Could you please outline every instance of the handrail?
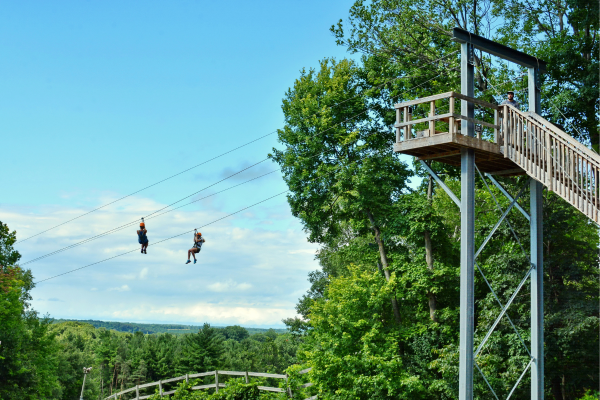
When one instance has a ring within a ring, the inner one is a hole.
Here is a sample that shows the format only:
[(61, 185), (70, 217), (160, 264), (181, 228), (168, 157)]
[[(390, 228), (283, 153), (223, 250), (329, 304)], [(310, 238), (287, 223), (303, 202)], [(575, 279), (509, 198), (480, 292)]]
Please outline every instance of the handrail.
[[(225, 388), (226, 385), (218, 382), (218, 375), (241, 376), (245, 376), (247, 384), (249, 381), (249, 377), (262, 377), (288, 380), (287, 374), (278, 374), (242, 371), (226, 371), (216, 370), (206, 372), (182, 375), (182, 376), (157, 381), (136, 386), (111, 395), (105, 398), (105, 400), (116, 399), (124, 394), (136, 391), (136, 400), (141, 400), (149, 398), (154, 395), (149, 395), (139, 396), (139, 389), (155, 386), (159, 386), (159, 393), (161, 397), (175, 393), (177, 390), (173, 390), (164, 392), (161, 384), (185, 380), (189, 383), (189, 379), (206, 376), (215, 376), (215, 383), (191, 387), (192, 390), (198, 390), (214, 388), (217, 392), (219, 388)], [(264, 386), (258, 386), (259, 390), (274, 392), (285, 393), (286, 389)], [(301, 375), (309, 372), (313, 368), (307, 368), (298, 372)], [(313, 385), (308, 383), (300, 386), (304, 388)], [(290, 397), (292, 395), (290, 390), (288, 390)]]
[[(600, 161), (600, 155), (594, 152), (588, 153), (590, 149), (569, 135), (567, 135), (555, 125), (549, 121), (537, 114), (532, 112), (527, 112), (526, 115), (540, 123), (560, 137), (561, 139), (566, 141), (580, 151), (588, 156), (596, 157), (599, 163)], [(524, 113), (519, 110), (515, 110), (523, 115)]]
[[(494, 130), (494, 142), (496, 142), (501, 128), (499, 124), (499, 113), (502, 107), (482, 100), (471, 97), (452, 91), (395, 104), (396, 114), (396, 143), (423, 137), (431, 137), (440, 133), (436, 129), (436, 122), (443, 122), (448, 124), (448, 133), (452, 135), (457, 134), (459, 130), (458, 121), (465, 120), (472, 123), (490, 128)], [(465, 101), (482, 107), (490, 109), (494, 116), (494, 123), (480, 120), (455, 112), (455, 100)], [(416, 120), (412, 120), (412, 106), (430, 103), (429, 111), (427, 116)], [(449, 100), (448, 112), (443, 114), (436, 114), (436, 102), (440, 100), (445, 100)], [(414, 125), (429, 122), (429, 129), (417, 132), (413, 138), (412, 128)], [(482, 140), (481, 130), (479, 131), (477, 137)]]
[(532, 112), (525, 113), (509, 105), (503, 105), (502, 116), (503, 114), (502, 131), (504, 138), (504, 157), (508, 158), (520, 167), (531, 177), (543, 183), (548, 189), (553, 191), (596, 223), (600, 223), (600, 156), (542, 117)]
[(500, 106), (495, 104), (461, 94), (453, 91), (449, 91), (441, 94), (429, 96), (396, 104), (394, 106), (396, 109), (414, 105), (422, 104), (428, 102), (439, 100), (452, 97), (483, 106), (484, 107), (495, 109), (499, 109)]

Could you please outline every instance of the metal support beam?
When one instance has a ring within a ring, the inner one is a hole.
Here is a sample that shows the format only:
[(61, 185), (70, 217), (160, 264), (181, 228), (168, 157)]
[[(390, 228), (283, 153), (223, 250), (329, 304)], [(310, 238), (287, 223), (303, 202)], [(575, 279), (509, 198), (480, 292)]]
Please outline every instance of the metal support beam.
[[(474, 224), (475, 214), (475, 154), (473, 149), (461, 149), (461, 256), (460, 279), (460, 337), (459, 360), (459, 400), (473, 400), (473, 379), (474, 357), (473, 351), (474, 339), (474, 247), (475, 226)], [(461, 94), (474, 98), (474, 80), (473, 47), (470, 43), (461, 43)], [(470, 120), (462, 118), (462, 132), (468, 136), (475, 137), (473, 120), (474, 116), (474, 105), (461, 99), (461, 114), (467, 116)]]
[(533, 179), (532, 179), (530, 185), (530, 208), (531, 222), (530, 226), (531, 256), (530, 260), (535, 269), (532, 273), (531, 278), (531, 350), (534, 361), (531, 368), (531, 400), (544, 400), (544, 326), (543, 303), (543, 217), (542, 211), (543, 184)]
[(541, 111), (541, 94), (540, 83), (539, 68), (528, 68), (528, 95), (529, 111), (540, 115)]
[(428, 172), (444, 190), (448, 195), (460, 209), (461, 205), (460, 201), (457, 197), (452, 191), (426, 163), (422, 160), (420, 160), (421, 165), (425, 168)]
[[(544, 326), (543, 301), (543, 184), (536, 180), (532, 179), (530, 185), (530, 262), (535, 269), (531, 275), (531, 349), (533, 360), (531, 367), (531, 400), (544, 400)], [(529, 111), (539, 114), (541, 107), (540, 102), (541, 98), (540, 93), (539, 72), (538, 68), (529, 68), (528, 79)]]
[(546, 62), (535, 57), (480, 36), (467, 31), (461, 28), (455, 27), (453, 30), (453, 40), (463, 43), (467, 43), (471, 44), (476, 48), (488, 53), (523, 66), (528, 68), (533, 67), (537, 68), (544, 72), (546, 71)]

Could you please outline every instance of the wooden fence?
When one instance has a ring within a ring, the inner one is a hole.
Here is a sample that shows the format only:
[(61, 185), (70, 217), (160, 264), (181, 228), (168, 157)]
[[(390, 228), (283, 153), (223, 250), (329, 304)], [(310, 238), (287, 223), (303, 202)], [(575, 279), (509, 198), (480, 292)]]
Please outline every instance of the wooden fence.
[[(226, 388), (225, 384), (219, 382), (219, 375), (234, 376), (240, 376), (245, 377), (246, 383), (249, 383), (251, 377), (274, 378), (283, 379), (287, 382), (288, 376), (284, 374), (276, 374), (252, 372), (228, 371), (220, 371), (216, 370), (202, 373), (188, 374), (181, 376), (157, 381), (136, 386), (111, 395), (104, 400), (107, 400), (120, 398), (122, 395), (135, 392), (135, 400), (149, 399), (153, 394), (140, 396), (140, 389), (149, 388), (154, 386), (158, 386), (160, 397), (174, 394), (177, 390), (163, 391), (163, 384), (186, 380), (187, 383), (191, 379), (210, 376), (214, 376), (215, 383), (190, 387), (193, 390), (198, 390), (214, 388), (217, 393), (220, 388)], [(290, 389), (285, 389), (277, 387), (258, 386), (258, 390), (283, 393), (288, 393), (289, 397), (293, 397)], [(311, 367), (300, 371), (299, 374), (304, 374), (310, 371)], [(307, 383), (300, 386), (304, 388), (312, 386), (312, 383)], [(314, 396), (306, 400), (311, 400), (316, 399), (316, 396)]]

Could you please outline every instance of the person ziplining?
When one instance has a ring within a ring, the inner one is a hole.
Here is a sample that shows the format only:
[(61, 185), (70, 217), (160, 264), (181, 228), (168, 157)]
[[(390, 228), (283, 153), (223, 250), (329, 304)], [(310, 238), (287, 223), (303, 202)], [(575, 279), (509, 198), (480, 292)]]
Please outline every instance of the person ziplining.
[(148, 244), (149, 243), (147, 235), (147, 231), (145, 227), (144, 219), (142, 217), (142, 221), (140, 224), (140, 228), (137, 232), (138, 236), (138, 241), (141, 245), (141, 253), (143, 254), (147, 254), (147, 250)]
[(195, 230), (194, 235), (194, 244), (192, 248), (188, 250), (188, 258), (186, 264), (190, 264), (190, 254), (194, 259), (194, 263), (198, 262), (197, 261), (195, 254), (200, 252), (202, 245), (205, 241), (205, 239), (203, 238), (201, 233)]

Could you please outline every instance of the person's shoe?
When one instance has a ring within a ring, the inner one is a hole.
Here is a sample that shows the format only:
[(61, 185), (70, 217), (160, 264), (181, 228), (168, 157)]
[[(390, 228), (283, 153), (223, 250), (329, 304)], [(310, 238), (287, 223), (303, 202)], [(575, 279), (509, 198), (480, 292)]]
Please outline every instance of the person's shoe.
[(142, 248), (141, 253), (143, 253), (144, 252)]
[(194, 265), (197, 261), (196, 258), (195, 260), (194, 258)]
[(192, 262), (190, 260), (186, 260), (188, 261), (184, 264), (188, 264)]
[(147, 254), (147, 250), (144, 250), (144, 254)]

